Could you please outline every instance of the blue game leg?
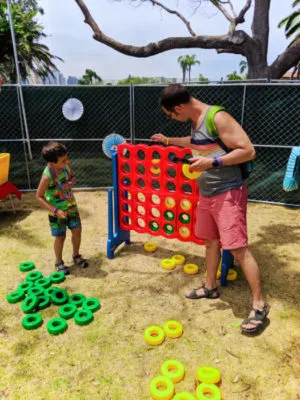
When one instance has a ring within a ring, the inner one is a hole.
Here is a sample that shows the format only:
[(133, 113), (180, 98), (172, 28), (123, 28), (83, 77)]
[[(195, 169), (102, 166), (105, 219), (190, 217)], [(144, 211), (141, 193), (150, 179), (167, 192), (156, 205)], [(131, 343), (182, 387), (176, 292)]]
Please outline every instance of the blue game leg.
[(227, 250), (223, 249), (222, 254), (221, 276), (221, 286), (227, 286), (227, 275), (229, 270), (233, 265), (234, 258), (233, 257), (230, 251), (231, 250)]

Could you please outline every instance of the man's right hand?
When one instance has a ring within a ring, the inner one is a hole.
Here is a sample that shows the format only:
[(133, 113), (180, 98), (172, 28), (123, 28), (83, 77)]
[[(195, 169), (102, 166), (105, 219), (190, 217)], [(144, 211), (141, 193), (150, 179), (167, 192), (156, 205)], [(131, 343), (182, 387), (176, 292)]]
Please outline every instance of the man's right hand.
[(159, 142), (166, 143), (166, 141), (167, 137), (161, 133), (157, 133), (151, 136), (151, 140), (155, 142)]

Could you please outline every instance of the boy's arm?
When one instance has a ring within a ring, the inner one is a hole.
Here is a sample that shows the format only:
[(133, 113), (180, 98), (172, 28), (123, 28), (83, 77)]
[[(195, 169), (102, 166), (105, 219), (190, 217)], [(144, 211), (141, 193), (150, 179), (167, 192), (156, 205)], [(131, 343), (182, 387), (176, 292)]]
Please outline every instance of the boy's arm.
[(36, 198), (42, 207), (55, 214), (60, 218), (65, 218), (66, 214), (61, 210), (57, 210), (56, 213), (54, 213), (55, 209), (52, 205), (47, 202), (44, 196), (47, 188), (50, 181), (49, 177), (46, 176), (48, 175), (43, 174), (38, 187), (36, 194)]

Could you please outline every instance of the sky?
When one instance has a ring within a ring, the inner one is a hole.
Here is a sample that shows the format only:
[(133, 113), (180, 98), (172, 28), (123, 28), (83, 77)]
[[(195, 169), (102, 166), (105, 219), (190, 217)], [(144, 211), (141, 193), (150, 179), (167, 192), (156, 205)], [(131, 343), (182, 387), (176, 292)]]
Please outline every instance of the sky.
[[(103, 80), (117, 80), (126, 78), (129, 74), (135, 76), (168, 77), (180, 78), (182, 74), (177, 60), (180, 55), (194, 54), (201, 63), (192, 68), (192, 78), (198, 78), (200, 74), (212, 80), (226, 79), (226, 75), (234, 71), (239, 72), (239, 62), (244, 59), (241, 55), (217, 54), (215, 50), (193, 49), (183, 49), (167, 51), (158, 55), (146, 58), (137, 58), (124, 55), (93, 39), (91, 29), (84, 21), (83, 14), (74, 0), (39, 0), (39, 4), (44, 10), (44, 15), (39, 17), (39, 22), (44, 26), (44, 30), (48, 37), (42, 41), (50, 48), (51, 53), (62, 58), (64, 62), (56, 62), (57, 67), (66, 77), (71, 76), (82, 77), (86, 68), (93, 69)], [(107, 35), (120, 42), (139, 46), (172, 36), (189, 36), (186, 26), (178, 17), (165, 12), (158, 7), (154, 7), (147, 2), (142, 4), (137, 0), (85, 0), (86, 4), (101, 30)], [(227, 34), (229, 23), (221, 13), (217, 12), (216, 8), (202, 0), (202, 4), (195, 13), (195, 4), (200, 0), (160, 0), (168, 7), (179, 11), (190, 23), (197, 35), (216, 35)], [(284, 8), (282, 0), (272, 0), (270, 12), (270, 35), (268, 61), (270, 63), (289, 45), (284, 35), (284, 29), (277, 29), (278, 22), (284, 17), (291, 13), (291, 6), (292, 0), (285, 0), (286, 5)], [(251, 35), (251, 24), (253, 9), (253, 5), (246, 15), (246, 22), (238, 27)], [(245, 4), (247, 0), (232, 0), (237, 14)]]

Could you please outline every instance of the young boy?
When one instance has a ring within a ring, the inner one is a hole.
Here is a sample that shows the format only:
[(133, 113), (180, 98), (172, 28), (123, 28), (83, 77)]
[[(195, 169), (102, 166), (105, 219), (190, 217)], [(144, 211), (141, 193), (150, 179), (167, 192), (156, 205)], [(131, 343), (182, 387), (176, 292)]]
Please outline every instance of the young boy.
[(75, 183), (75, 177), (68, 160), (67, 151), (66, 147), (62, 144), (58, 142), (50, 142), (44, 146), (41, 153), (43, 158), (48, 164), (44, 170), (37, 190), (36, 197), (40, 204), (49, 211), (49, 218), (51, 233), (55, 238), (54, 244), (54, 248), (56, 259), (55, 268), (59, 271), (63, 271), (67, 276), (70, 272), (68, 267), (64, 265), (62, 258), (63, 247), (66, 236), (66, 228), (68, 227), (72, 233), (73, 257), (74, 264), (78, 265), (84, 268), (88, 266), (88, 262), (79, 254), (79, 250), (81, 241), (81, 223), (80, 218), (72, 188)]

